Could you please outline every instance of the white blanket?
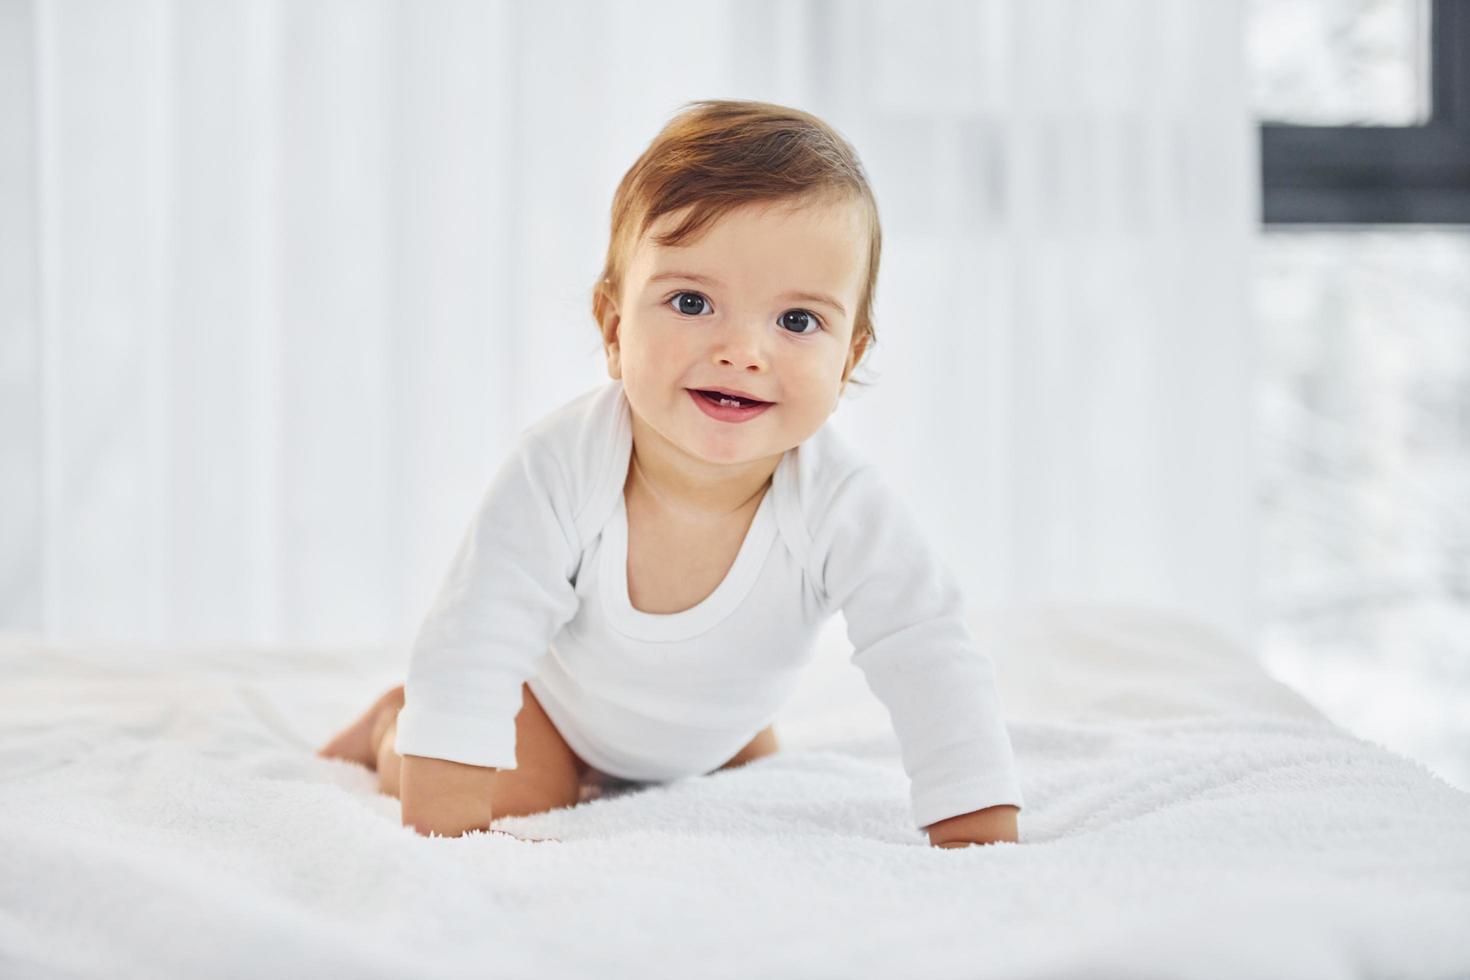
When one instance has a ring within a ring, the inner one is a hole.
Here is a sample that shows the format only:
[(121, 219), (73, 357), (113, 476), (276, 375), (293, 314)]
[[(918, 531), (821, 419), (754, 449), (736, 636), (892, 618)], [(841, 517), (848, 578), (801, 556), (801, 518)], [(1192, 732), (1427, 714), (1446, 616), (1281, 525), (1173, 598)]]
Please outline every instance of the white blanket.
[(846, 660), (839, 619), (777, 728), (783, 751), (746, 767), (664, 785), (622, 788), (570, 809), (496, 822), (495, 831), (445, 839), (414, 835), (365, 768), (314, 758), (312, 749), (403, 674), (404, 651), (148, 650), (0, 643), (0, 976), (707, 977), (966, 977), (1433, 978), (1470, 976), (1470, 798), (1414, 762), (1348, 735), (1210, 631), (1137, 611), (1064, 608), (976, 620), (975, 631), (996, 659), (1026, 802), (1018, 843), (957, 850), (933, 849), (909, 822), (904, 778), (884, 712)]

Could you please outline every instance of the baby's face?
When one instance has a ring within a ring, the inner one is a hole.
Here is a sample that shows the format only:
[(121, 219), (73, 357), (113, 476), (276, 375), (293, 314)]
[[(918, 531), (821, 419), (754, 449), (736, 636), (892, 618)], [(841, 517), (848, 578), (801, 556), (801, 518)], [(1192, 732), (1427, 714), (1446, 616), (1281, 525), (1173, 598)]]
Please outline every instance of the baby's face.
[[(683, 451), (713, 464), (743, 463), (780, 454), (812, 436), (836, 407), (846, 376), (863, 352), (852, 344), (853, 320), (863, 283), (868, 246), (865, 212), (855, 202), (748, 205), (726, 214), (694, 240), (677, 247), (659, 247), (650, 238), (677, 225), (682, 212), (662, 216), (638, 244), (627, 266), (619, 302), (603, 320), (610, 376), (622, 379), (631, 408), (645, 423)], [(695, 391), (712, 388), (740, 392), (769, 403), (757, 413), (714, 406)]]

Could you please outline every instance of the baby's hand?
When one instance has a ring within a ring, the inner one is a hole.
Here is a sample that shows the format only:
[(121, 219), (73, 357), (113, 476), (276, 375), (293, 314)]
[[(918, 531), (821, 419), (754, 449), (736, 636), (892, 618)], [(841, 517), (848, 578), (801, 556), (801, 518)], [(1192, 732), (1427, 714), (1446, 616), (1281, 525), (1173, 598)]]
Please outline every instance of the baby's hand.
[(1001, 842), (1018, 843), (1017, 815), (1020, 809), (1012, 805), (999, 805), (945, 819), (932, 824), (925, 828), (933, 846), (952, 848), (991, 844)]

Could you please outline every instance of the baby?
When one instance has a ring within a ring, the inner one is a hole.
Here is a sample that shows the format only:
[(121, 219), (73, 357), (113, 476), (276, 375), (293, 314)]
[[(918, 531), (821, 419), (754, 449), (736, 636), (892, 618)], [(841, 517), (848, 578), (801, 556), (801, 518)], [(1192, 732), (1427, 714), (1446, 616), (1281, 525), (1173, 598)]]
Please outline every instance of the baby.
[(827, 421), (875, 333), (871, 316), (881, 245), (876, 202), (853, 148), (823, 120), (766, 102), (693, 102), (671, 120), (622, 179), (614, 197), (607, 261), (591, 298), (611, 377), (525, 429), (489, 486), (414, 643), (405, 684), (388, 692), (317, 754), (375, 766), (382, 790), (400, 798), (403, 823), (420, 833), (456, 836), (500, 818), (575, 805), (589, 780), (665, 781), (730, 768), (778, 751), (772, 720), (786, 701), (825, 621), (841, 609), (857, 665), (890, 714), (910, 782), (913, 820), (938, 847), (1017, 841), (1021, 796), (1008, 735), (999, 712), (993, 666), (966, 629), (963, 597), (901, 501)]

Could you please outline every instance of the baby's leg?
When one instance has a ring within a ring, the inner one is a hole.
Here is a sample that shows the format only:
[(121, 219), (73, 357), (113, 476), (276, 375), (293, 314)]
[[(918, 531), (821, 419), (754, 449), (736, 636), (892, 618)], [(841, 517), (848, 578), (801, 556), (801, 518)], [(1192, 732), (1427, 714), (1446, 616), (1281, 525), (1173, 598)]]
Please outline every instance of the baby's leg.
[(377, 747), (385, 725), (404, 704), (404, 689), (401, 685), (391, 689), (378, 698), (363, 714), (336, 735), (316, 752), (317, 756), (324, 758), (342, 758), (372, 768), (376, 767)]
[(773, 726), (768, 726), (760, 732), (732, 758), (718, 768), (722, 770), (738, 767), (759, 758), (775, 753), (779, 747)]

